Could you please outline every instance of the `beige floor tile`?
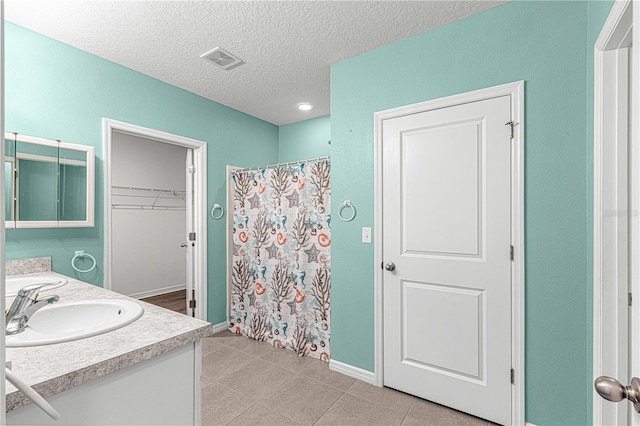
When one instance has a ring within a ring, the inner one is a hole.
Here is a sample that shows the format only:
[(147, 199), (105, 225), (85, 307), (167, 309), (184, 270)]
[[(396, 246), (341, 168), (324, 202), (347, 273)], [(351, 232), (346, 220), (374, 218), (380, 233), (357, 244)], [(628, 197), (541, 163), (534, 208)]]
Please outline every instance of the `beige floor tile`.
[(271, 393), (278, 390), (284, 383), (291, 378), (292, 373), (289, 371), (272, 364), (259, 359), (256, 359), (246, 364), (236, 372), (227, 375), (220, 379), (219, 383), (255, 402), (259, 401)]
[(211, 378), (210, 378), (204, 375), (201, 375), (201, 388), (204, 388), (214, 382), (213, 381)]
[(274, 351), (280, 350), (282, 348), (276, 348), (271, 344), (266, 342), (262, 342), (246, 337), (243, 339), (232, 339), (229, 344), (229, 346), (235, 349), (249, 354), (257, 357), (261, 358), (270, 354)]
[(297, 375), (282, 385), (277, 392), (273, 392), (259, 403), (282, 415), (304, 425), (309, 425), (315, 423), (338, 399), (344, 392), (326, 385), (307, 377)]
[[(210, 352), (203, 356), (202, 386), (203, 390), (203, 425), (226, 424), (240, 424), (284, 425), (293, 424), (334, 424), (338, 425), (381, 424), (426, 425), (491, 425), (487, 421), (387, 388), (379, 388), (329, 370), (328, 364), (310, 357), (299, 357), (293, 351), (271, 347), (268, 343), (258, 342), (225, 331), (216, 335), (211, 343), (203, 343), (203, 353), (206, 345)], [(257, 405), (255, 399), (263, 397)]]
[(401, 412), (403, 415), (407, 413), (416, 398), (414, 396), (397, 391), (393, 389), (384, 387), (382, 388), (357, 380), (353, 384), (347, 391), (347, 393), (371, 402), (386, 408)]
[(256, 360), (256, 358), (254, 357), (226, 346), (207, 355), (202, 357), (202, 374), (214, 381), (217, 381), (223, 377), (240, 369), (249, 362)]
[(485, 420), (454, 410), (448, 408), (419, 398), (416, 398), (405, 418), (402, 425), (415, 425), (419, 424), (426, 425), (434, 425), (443, 426), (447, 425), (466, 426), (488, 426), (489, 422)]
[(312, 378), (321, 382), (339, 389), (345, 391), (353, 385), (356, 379), (350, 377), (330, 370), (329, 369), (328, 363), (316, 359), (312, 359), (313, 361), (303, 370), (299, 374)]
[(208, 337), (201, 340), (202, 344), (202, 352), (203, 356), (215, 351), (225, 346), (212, 337)]
[(235, 418), (253, 405), (253, 402), (247, 400), (242, 395), (232, 391), (217, 383), (213, 383), (202, 390), (202, 425), (224, 425)]
[(237, 339), (242, 339), (242, 338), (246, 339), (246, 337), (241, 334), (233, 333), (228, 330), (223, 331), (219, 332), (208, 338), (214, 341), (214, 342), (222, 344), (227, 346)]
[(271, 410), (263, 406), (256, 404), (245, 411), (229, 423), (227, 425), (258, 425), (273, 426), (277, 425), (279, 426), (298, 425), (298, 423)]
[(370, 401), (348, 394), (344, 394), (336, 403), (332, 405), (326, 413), (317, 421), (316, 425), (400, 425), (404, 418), (404, 413), (392, 410)]
[(283, 348), (274, 348), (274, 351), (268, 352), (261, 356), (261, 359), (269, 362), (296, 373), (300, 372), (309, 366), (314, 363), (323, 363), (323, 362), (311, 357), (300, 356), (295, 352), (291, 350)]

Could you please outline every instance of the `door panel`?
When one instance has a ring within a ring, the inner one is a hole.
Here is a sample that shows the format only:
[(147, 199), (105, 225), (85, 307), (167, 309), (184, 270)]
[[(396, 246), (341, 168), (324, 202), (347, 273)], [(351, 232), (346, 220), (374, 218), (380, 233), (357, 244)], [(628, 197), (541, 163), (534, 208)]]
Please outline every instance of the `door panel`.
[[(483, 292), (473, 289), (465, 289), (447, 285), (402, 281), (402, 328), (403, 346), (402, 362), (418, 368), (460, 378), (482, 380), (484, 368), (482, 364), (484, 348), (483, 335), (484, 322), (482, 316), (484, 305)], [(423, 324), (439, 323), (443, 317), (449, 319), (446, 327), (433, 327), (425, 328)], [(450, 315), (451, 308), (457, 313), (454, 317)], [(452, 335), (457, 337), (452, 339)]]
[[(482, 122), (474, 121), (464, 123), (453, 123), (403, 132), (401, 136), (402, 160), (400, 164), (403, 194), (403, 220), (402, 234), (404, 238), (404, 253), (441, 254), (456, 256), (478, 255), (481, 238), (479, 234), (481, 216), (481, 184), (480, 167)], [(446, 185), (438, 184), (445, 181)]]
[(384, 308), (384, 385), (499, 423), (509, 424), (511, 420), (511, 258), (511, 143), (509, 126), (504, 125), (511, 120), (510, 96), (494, 98), (390, 119), (383, 122), (383, 261), (395, 263), (395, 270), (385, 272), (383, 286)]

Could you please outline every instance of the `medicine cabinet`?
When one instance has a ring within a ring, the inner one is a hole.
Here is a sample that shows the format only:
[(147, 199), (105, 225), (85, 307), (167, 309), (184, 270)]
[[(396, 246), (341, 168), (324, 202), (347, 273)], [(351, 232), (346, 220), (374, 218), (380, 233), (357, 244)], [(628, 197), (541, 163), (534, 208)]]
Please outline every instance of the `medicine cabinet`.
[(94, 227), (95, 168), (94, 147), (5, 132), (5, 223), (7, 228)]

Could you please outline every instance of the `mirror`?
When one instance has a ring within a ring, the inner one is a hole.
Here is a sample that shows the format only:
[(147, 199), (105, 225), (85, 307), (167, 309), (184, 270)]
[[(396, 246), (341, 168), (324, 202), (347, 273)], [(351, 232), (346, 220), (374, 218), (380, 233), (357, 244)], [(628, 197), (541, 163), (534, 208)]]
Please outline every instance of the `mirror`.
[(94, 147), (80, 145), (17, 134), (5, 133), (5, 156), (6, 228), (83, 227), (90, 227), (94, 225)]
[(57, 222), (57, 202), (58, 180), (57, 173), (58, 163), (57, 142), (51, 141), (48, 145), (28, 142), (23, 140), (23, 136), (17, 135), (15, 143), (15, 188), (16, 199), (14, 205), (15, 221), (44, 222)]
[(14, 206), (15, 192), (14, 194), (15, 187), (14, 183), (15, 169), (15, 134), (12, 138), (5, 136), (5, 161), (4, 165), (5, 175), (5, 219), (8, 223), (14, 221)]
[(87, 201), (89, 198), (87, 194), (88, 189), (87, 184), (88, 177), (87, 158), (87, 152), (81, 151), (67, 147), (60, 146), (58, 154), (59, 164), (59, 186), (58, 209), (58, 221), (66, 223), (87, 221)]

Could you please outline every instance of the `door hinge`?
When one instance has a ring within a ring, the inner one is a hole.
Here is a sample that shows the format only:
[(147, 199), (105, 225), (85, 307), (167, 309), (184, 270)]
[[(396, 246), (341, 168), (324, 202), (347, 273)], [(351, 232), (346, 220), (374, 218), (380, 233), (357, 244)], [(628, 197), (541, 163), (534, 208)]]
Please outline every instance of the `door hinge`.
[(628, 306), (632, 306), (632, 293), (628, 293)]
[(191, 300), (189, 300), (189, 309), (191, 309), (191, 316), (194, 317), (195, 317), (196, 302), (196, 294), (195, 289), (192, 289)]
[(515, 372), (513, 368), (511, 369), (510, 370), (510, 378), (511, 384), (515, 384)]
[(510, 121), (504, 124), (510, 126), (510, 138), (513, 139), (514, 135), (514, 127), (515, 123), (512, 121)]
[(510, 260), (513, 261), (514, 261), (514, 247), (512, 244), (510, 247)]
[(191, 241), (196, 241), (196, 233), (194, 232), (190, 232), (188, 235), (188, 240)]
[(188, 172), (192, 174), (196, 172), (196, 166), (193, 164), (189, 164), (188, 167)]

